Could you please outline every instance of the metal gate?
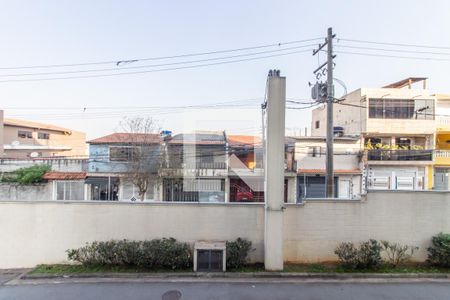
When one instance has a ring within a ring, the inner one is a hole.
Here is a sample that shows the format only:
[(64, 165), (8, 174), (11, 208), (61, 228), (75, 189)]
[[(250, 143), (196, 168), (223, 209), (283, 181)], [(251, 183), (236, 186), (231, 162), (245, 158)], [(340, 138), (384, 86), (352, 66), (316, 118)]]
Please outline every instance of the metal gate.
[(434, 186), (435, 190), (449, 190), (449, 177), (450, 169), (444, 168), (435, 168), (434, 177)]

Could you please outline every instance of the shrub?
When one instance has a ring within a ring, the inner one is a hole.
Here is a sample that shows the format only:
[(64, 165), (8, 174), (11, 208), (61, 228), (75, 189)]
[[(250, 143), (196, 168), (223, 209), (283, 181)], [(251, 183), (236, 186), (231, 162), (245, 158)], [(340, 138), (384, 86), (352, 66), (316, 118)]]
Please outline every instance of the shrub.
[(381, 255), (381, 251), (382, 247), (378, 241), (373, 239), (363, 242), (360, 246), (358, 253), (358, 268), (366, 268), (368, 269), (378, 267), (382, 262)]
[(42, 182), (44, 174), (51, 169), (49, 165), (35, 165), (33, 166), (19, 169), (11, 173), (2, 176), (2, 182), (16, 182), (23, 185), (38, 183)]
[(412, 246), (402, 245), (398, 243), (391, 243), (387, 241), (381, 241), (382, 248), (385, 253), (386, 251), (387, 261), (391, 266), (395, 267), (406, 262), (410, 260), (413, 255), (419, 248)]
[(68, 259), (86, 265), (119, 266), (135, 266), (147, 269), (185, 269), (192, 266), (192, 251), (188, 244), (179, 242), (172, 238), (167, 238), (144, 241), (114, 240), (109, 241), (87, 243), (84, 247), (67, 250)]
[(246, 239), (238, 238), (234, 241), (226, 241), (226, 265), (227, 269), (234, 269), (239, 268), (245, 266), (249, 252), (253, 249), (251, 248), (252, 242)]
[(347, 268), (356, 269), (356, 268), (363, 269), (377, 268), (382, 262), (381, 255), (381, 246), (378, 241), (371, 239), (367, 241), (360, 244), (358, 249), (354, 244), (350, 242), (346, 243), (342, 243), (336, 248), (334, 252), (338, 257), (342, 265)]
[(428, 254), (428, 262), (433, 265), (443, 267), (450, 267), (450, 234), (439, 233), (438, 235), (432, 237), (432, 246), (427, 249), (429, 253)]
[(334, 252), (338, 257), (344, 267), (353, 269), (358, 267), (358, 250), (354, 245), (353, 243), (349, 242), (344, 242), (346, 243), (341, 243), (335, 250)]

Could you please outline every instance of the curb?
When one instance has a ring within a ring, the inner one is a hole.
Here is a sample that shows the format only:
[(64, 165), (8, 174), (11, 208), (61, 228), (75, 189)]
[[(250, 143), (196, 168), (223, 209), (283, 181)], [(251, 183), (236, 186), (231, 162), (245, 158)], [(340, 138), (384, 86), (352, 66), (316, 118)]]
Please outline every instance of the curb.
[(214, 279), (265, 279), (331, 279), (340, 280), (351, 279), (450, 279), (450, 273), (364, 273), (292, 273), (270, 272), (249, 272), (247, 273), (91, 273), (57, 274), (25, 274), (19, 278), (22, 279), (30, 280), (37, 279), (73, 279), (106, 278), (129, 279)]

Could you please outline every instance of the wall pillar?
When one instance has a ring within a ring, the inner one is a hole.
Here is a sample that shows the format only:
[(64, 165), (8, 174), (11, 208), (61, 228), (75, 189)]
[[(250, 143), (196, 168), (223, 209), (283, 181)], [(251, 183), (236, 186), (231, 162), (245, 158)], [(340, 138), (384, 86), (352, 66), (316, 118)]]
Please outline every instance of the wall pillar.
[(269, 72), (267, 92), (268, 90), (267, 111), (267, 132), (265, 148), (265, 224), (264, 247), (264, 255), (265, 269), (272, 271), (283, 270), (283, 226), (284, 196), (284, 168), (285, 148), (284, 144), (285, 132), (285, 102), (286, 78), (279, 76), (279, 71), (274, 70)]

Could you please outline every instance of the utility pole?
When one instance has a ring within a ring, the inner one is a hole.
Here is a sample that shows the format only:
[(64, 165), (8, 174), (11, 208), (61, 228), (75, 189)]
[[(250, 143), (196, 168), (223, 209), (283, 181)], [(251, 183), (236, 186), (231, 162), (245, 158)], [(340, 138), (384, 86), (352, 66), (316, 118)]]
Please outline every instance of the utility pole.
[[(318, 49), (313, 51), (313, 55), (315, 55), (327, 45), (327, 61), (321, 65), (313, 72), (316, 76), (317, 80), (326, 73), (327, 77), (326, 83), (317, 82), (313, 88), (312, 94), (312, 98), (317, 100), (317, 101), (326, 103), (327, 107), (326, 145), (326, 176), (325, 180), (326, 190), (326, 198), (334, 198), (334, 176), (333, 171), (334, 167), (333, 160), (333, 140), (334, 136), (333, 117), (334, 90), (333, 79), (333, 69), (334, 65), (333, 60), (336, 57), (333, 54), (333, 39), (336, 35), (333, 35), (332, 28), (328, 28), (327, 37), (324, 43), (319, 45)], [(322, 68), (326, 67), (326, 69)]]
[(264, 242), (264, 261), (266, 270), (275, 271), (283, 270), (283, 234), (284, 184), (285, 122), (286, 82), (286, 78), (280, 76), (280, 70), (270, 70), (267, 82), (267, 104), (266, 111), (267, 119), (265, 147), (265, 161), (264, 165), (265, 169), (265, 219)]

